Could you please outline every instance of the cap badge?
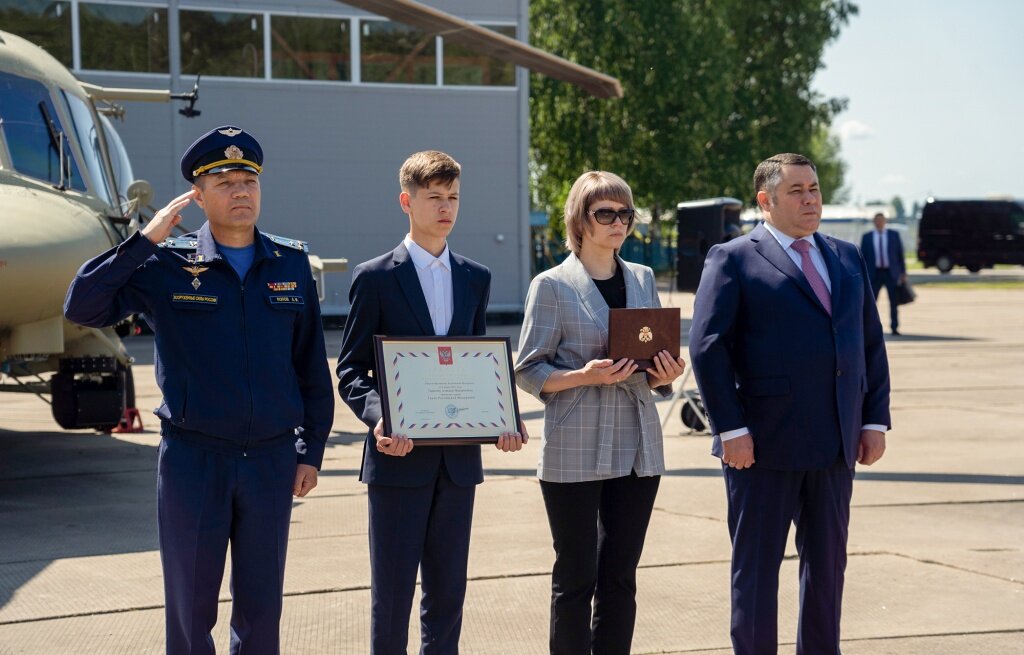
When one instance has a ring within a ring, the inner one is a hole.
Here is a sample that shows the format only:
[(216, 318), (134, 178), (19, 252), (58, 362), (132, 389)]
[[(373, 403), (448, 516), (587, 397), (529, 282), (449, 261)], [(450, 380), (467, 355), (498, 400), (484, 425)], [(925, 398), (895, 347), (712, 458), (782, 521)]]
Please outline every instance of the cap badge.
[(217, 132), (221, 134), (230, 137), (236, 136), (242, 132), (242, 130), (228, 127)]
[(243, 159), (243, 153), (241, 149), (234, 145), (230, 145), (224, 152), (225, 158), (233, 160), (238, 160)]
[(645, 343), (650, 343), (653, 339), (653, 333), (650, 327), (644, 326), (641, 330), (638, 337), (640, 342)]

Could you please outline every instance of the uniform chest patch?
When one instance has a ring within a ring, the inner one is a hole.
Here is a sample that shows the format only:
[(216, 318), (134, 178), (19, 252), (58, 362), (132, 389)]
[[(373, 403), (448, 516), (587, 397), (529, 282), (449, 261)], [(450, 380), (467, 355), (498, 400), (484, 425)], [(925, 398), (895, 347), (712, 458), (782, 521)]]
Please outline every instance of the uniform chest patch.
[(218, 303), (218, 296), (183, 293), (172, 293), (171, 297), (172, 303), (179, 304), (210, 306), (216, 306)]
[(269, 295), (269, 300), (272, 305), (304, 305), (304, 298), (300, 295)]
[(282, 292), (293, 291), (297, 289), (297, 282), (291, 281), (289, 282), (268, 282), (267, 285), (270, 290), (276, 292)]

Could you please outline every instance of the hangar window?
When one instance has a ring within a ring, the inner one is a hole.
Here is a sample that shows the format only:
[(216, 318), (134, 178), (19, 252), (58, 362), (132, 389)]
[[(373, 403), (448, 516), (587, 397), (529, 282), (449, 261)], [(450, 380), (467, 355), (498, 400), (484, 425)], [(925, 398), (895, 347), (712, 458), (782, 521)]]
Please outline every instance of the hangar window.
[(351, 81), (350, 48), (351, 44), (350, 21), (346, 19), (319, 18), (272, 15), (270, 21), (272, 77), (286, 79)]
[(0, 28), (17, 35), (43, 48), (67, 67), (72, 66), (72, 38), (70, 2), (64, 1), (36, 0), (0, 0)]
[[(68, 141), (75, 136), (63, 127), (47, 88), (38, 81), (0, 72), (0, 124), (14, 170), (20, 173), (49, 183), (56, 186), (62, 181), (62, 168), (65, 186), (81, 191), (86, 188)], [(65, 159), (62, 167), (60, 156), (62, 150)]]
[(167, 9), (153, 7), (80, 3), (79, 16), (81, 67), (85, 69), (137, 72), (146, 73), (169, 73), (168, 47)]
[[(443, 40), (443, 84), (448, 85), (498, 86), (515, 86), (515, 65), (476, 51), (465, 46)], [(481, 26), (514, 39), (516, 38), (516, 28), (512, 25), (481, 25)]]
[(189, 10), (180, 10), (181, 69), (183, 74), (190, 75), (197, 74), (249, 78), (262, 78), (264, 74), (264, 58), (263, 15), (259, 14)]
[(361, 24), (361, 81), (376, 83), (437, 84), (436, 37), (413, 27), (393, 21), (363, 20)]

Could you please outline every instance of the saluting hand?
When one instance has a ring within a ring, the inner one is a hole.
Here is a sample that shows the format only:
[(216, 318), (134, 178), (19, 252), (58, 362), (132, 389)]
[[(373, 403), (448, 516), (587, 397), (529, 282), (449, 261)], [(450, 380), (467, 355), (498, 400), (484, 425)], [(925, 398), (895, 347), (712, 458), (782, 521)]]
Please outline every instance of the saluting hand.
[(194, 189), (177, 197), (166, 206), (157, 212), (142, 230), (142, 234), (154, 244), (159, 244), (169, 237), (174, 227), (181, 223), (182, 218), (180, 213), (197, 196), (197, 191)]
[(373, 434), (376, 441), (376, 449), (383, 454), (391, 456), (402, 457), (408, 454), (414, 447), (413, 441), (404, 435), (397, 435), (385, 436), (383, 418), (381, 418), (374, 429)]

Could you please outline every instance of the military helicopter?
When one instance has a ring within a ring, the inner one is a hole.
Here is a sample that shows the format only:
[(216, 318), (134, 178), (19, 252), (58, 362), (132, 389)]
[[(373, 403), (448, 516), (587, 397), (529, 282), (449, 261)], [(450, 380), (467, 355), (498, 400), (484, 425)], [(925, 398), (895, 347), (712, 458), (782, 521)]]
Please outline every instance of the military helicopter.
[(54, 419), (65, 429), (94, 428), (102, 431), (131, 428), (135, 404), (131, 360), (120, 338), (134, 328), (129, 322), (110, 328), (92, 330), (65, 321), (61, 308), (69, 284), (82, 262), (124, 240), (139, 227), (140, 214), (154, 195), (150, 183), (134, 179), (128, 155), (109, 118), (123, 117), (124, 109), (113, 100), (169, 101), (179, 99), (189, 103), (180, 113), (194, 117), (199, 81), (190, 93), (133, 89), (108, 89), (80, 82), (62, 64), (44, 50), (11, 33), (0, 31), (0, 391), (32, 392), (51, 404)]

